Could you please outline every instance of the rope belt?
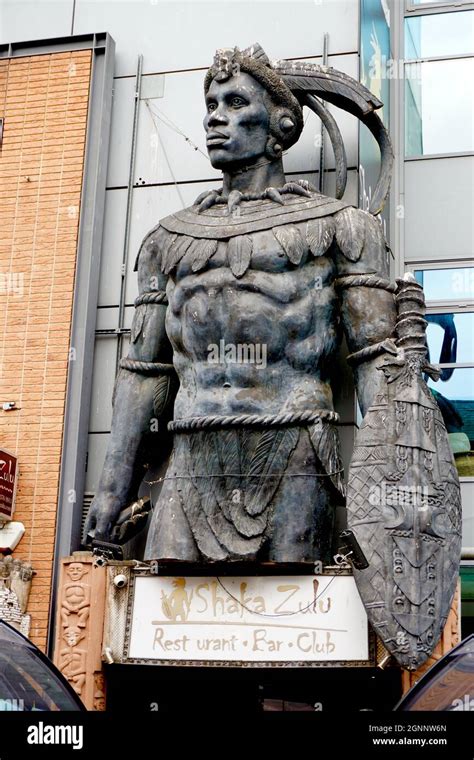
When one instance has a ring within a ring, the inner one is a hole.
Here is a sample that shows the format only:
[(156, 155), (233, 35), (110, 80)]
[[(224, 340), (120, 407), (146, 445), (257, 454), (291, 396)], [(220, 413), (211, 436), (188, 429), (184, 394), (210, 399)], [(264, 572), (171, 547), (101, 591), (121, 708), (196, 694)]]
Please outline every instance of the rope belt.
[(145, 304), (158, 304), (162, 303), (166, 305), (168, 302), (166, 293), (163, 289), (159, 291), (149, 291), (142, 294), (137, 297), (134, 303), (135, 307)]
[(328, 410), (315, 410), (296, 413), (290, 413), (275, 415), (246, 415), (222, 416), (218, 415), (193, 417), (174, 420), (168, 423), (168, 430), (175, 432), (186, 432), (207, 429), (218, 429), (226, 427), (274, 427), (315, 423), (319, 420), (330, 422), (337, 422), (340, 418), (336, 412)]

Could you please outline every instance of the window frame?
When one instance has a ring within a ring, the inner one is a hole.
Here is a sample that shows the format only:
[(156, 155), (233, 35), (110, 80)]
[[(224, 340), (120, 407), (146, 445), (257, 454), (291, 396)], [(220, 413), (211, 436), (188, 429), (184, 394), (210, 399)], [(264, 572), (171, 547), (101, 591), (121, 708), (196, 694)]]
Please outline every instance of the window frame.
[[(474, 299), (451, 299), (442, 300), (426, 300), (426, 314), (438, 314), (447, 313), (452, 314), (459, 313), (474, 312)], [(466, 263), (458, 260), (454, 261), (445, 261), (436, 262), (405, 262), (405, 273), (410, 272), (446, 269), (472, 269), (472, 262)], [(434, 363), (434, 365), (441, 368), (474, 369), (474, 357), (472, 362), (438, 363)], [(465, 483), (474, 483), (474, 475), (464, 476), (459, 475), (460, 482)]]
[(474, 3), (470, 0), (452, 0), (451, 2), (448, 0), (432, 0), (428, 3), (415, 3), (414, 0), (406, 0), (405, 7), (405, 14), (409, 14), (409, 16), (420, 15), (428, 15), (434, 12), (454, 12), (457, 10), (474, 9)]
[[(458, 0), (454, 3), (449, 3), (444, 0), (435, 1), (422, 5), (413, 5), (412, 0), (406, 0), (405, 13), (402, 20), (403, 30), (402, 34), (403, 40), (403, 116), (405, 120), (406, 98), (406, 66), (417, 64), (474, 58), (474, 53), (453, 54), (438, 56), (427, 56), (415, 58), (405, 58), (405, 52), (406, 20), (415, 16), (431, 16), (447, 12), (455, 13), (459, 12), (474, 11), (474, 3), (470, 0)], [(404, 139), (404, 161), (410, 161), (437, 158), (466, 157), (474, 155), (474, 146), (472, 151), (467, 150), (450, 152), (418, 154), (410, 156), (406, 156), (406, 139)]]

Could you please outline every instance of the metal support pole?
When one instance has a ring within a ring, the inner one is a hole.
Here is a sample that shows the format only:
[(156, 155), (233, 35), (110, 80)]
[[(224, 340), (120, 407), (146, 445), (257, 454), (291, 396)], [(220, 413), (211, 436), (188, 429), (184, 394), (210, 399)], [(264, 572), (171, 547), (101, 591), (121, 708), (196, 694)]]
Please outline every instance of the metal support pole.
[[(320, 149), (319, 174), (319, 181), (318, 186), (319, 192), (324, 193), (324, 182), (325, 160), (324, 133), (324, 126), (321, 121), (320, 134), (320, 142), (321, 140)], [(329, 34), (325, 32), (323, 40), (323, 58), (322, 62), (324, 66), (328, 65)], [(322, 107), (326, 107), (322, 101)]]
[(129, 174), (127, 192), (126, 218), (122, 261), (121, 270), (121, 282), (118, 321), (117, 331), (116, 373), (117, 375), (121, 356), (122, 342), (122, 338), (125, 331), (123, 326), (126, 289), (126, 282), (130, 234), (133, 194), (133, 182), (134, 178), (139, 110), (142, 74), (143, 56), (139, 55), (138, 57), (134, 96), (134, 111), (131, 148), (129, 167)]

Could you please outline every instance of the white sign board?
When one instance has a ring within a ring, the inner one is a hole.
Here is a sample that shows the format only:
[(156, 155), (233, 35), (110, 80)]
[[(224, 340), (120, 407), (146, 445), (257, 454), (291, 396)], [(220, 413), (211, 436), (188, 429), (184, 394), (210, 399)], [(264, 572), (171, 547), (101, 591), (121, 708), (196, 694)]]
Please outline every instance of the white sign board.
[(323, 576), (221, 578), (176, 578), (152, 576), (136, 577), (131, 612), (131, 626), (127, 658), (167, 661), (286, 662), (312, 662), (367, 661), (369, 657), (367, 617), (352, 576)]

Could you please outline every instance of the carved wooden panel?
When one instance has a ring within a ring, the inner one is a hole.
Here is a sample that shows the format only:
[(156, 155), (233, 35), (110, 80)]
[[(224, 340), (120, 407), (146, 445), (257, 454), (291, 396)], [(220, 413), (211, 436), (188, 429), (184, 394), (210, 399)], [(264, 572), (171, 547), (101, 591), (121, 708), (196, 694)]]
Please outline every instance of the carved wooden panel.
[(105, 568), (94, 565), (91, 552), (77, 552), (61, 561), (61, 566), (56, 613), (56, 633), (54, 662), (89, 710), (105, 710), (105, 681), (102, 669), (101, 655), (102, 637), (105, 602)]

